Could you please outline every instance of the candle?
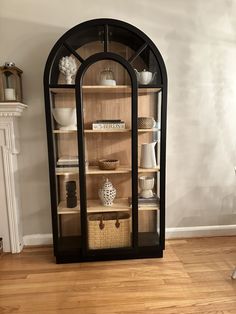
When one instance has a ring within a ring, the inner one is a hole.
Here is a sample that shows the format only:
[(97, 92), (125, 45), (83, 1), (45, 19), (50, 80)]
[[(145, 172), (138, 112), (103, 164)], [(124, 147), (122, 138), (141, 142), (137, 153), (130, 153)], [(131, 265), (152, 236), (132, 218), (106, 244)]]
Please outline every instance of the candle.
[(11, 88), (6, 88), (5, 91), (5, 100), (7, 101), (16, 100), (16, 96), (15, 89)]

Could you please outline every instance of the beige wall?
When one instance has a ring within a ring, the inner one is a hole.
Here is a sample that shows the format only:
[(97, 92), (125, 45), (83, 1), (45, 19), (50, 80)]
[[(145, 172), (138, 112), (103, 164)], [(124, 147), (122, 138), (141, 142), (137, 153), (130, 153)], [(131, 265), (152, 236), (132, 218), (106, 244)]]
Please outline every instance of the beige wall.
[(13, 61), (24, 70), (24, 88), (25, 102), (30, 106), (21, 120), (22, 152), (20, 160), (21, 168), (21, 182), (24, 234), (45, 233), (51, 232), (46, 134), (45, 123), (43, 89), (42, 83), (44, 67), (48, 53), (55, 42), (63, 33), (76, 24), (89, 19), (101, 17), (108, 17), (120, 19), (135, 25), (151, 37), (162, 53), (167, 66), (169, 81), (167, 165), (167, 227), (231, 224), (236, 224), (235, 181), (233, 167), (236, 163), (235, 147), (236, 143), (236, 59), (236, 2), (227, 0), (164, 0), (148, 0), (144, 1), (126, 0), (113, 1), (103, 0), (36, 1), (30, 0), (0, 0), (0, 65), (7, 61)]

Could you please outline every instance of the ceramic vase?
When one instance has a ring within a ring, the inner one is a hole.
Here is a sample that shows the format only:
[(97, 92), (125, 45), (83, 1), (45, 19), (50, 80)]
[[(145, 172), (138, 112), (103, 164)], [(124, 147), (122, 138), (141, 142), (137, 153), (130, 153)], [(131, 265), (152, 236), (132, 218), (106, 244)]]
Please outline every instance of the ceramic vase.
[(104, 207), (105, 206), (112, 206), (116, 195), (116, 190), (113, 186), (111, 182), (107, 179), (106, 179), (102, 187), (99, 189), (98, 194), (101, 201)]
[(147, 143), (141, 144), (141, 150), (140, 167), (143, 168), (155, 168), (156, 166), (156, 165), (155, 146), (157, 142), (153, 142), (151, 143)]
[(152, 190), (154, 186), (154, 178), (150, 176), (140, 176), (139, 178), (140, 196), (144, 198), (149, 198), (153, 197), (153, 192)]

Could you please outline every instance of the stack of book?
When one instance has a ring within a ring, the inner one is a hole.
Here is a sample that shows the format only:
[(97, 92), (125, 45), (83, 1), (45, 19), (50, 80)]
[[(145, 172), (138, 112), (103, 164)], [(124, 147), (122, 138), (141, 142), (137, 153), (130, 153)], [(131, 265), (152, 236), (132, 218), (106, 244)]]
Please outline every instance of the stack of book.
[(74, 167), (78, 166), (79, 163), (78, 156), (62, 156), (58, 159), (57, 164), (57, 166), (60, 167)]
[[(144, 198), (140, 196), (138, 196), (138, 207), (141, 208), (155, 208), (159, 207), (160, 199), (160, 198), (155, 195), (152, 197), (148, 198)], [(132, 198), (130, 197), (128, 198), (129, 204), (131, 207), (132, 205)]]
[(92, 128), (93, 130), (106, 129), (125, 129), (125, 122), (121, 120), (96, 120), (96, 121), (92, 123)]

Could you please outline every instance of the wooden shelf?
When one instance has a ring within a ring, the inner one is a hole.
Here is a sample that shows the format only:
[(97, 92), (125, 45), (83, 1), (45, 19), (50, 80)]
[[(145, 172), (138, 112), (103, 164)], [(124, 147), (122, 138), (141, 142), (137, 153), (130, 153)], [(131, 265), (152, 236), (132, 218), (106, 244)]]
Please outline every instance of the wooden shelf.
[[(113, 129), (105, 130), (107, 129), (98, 130), (86, 129), (85, 128), (84, 133), (124, 133), (131, 132), (131, 129), (127, 129), (129, 128), (125, 129)], [(58, 134), (73, 134), (77, 133), (77, 130), (53, 130), (53, 133)], [(157, 128), (153, 128), (151, 129), (138, 129), (138, 133), (148, 133), (160, 131), (161, 130)]]
[[(97, 166), (89, 166), (87, 171), (86, 172), (87, 175), (94, 175), (113, 174), (122, 174), (131, 173), (131, 168), (127, 166), (123, 166), (119, 167), (115, 170), (102, 170)], [(77, 167), (56, 167), (56, 175), (60, 176), (61, 175), (75, 175), (79, 174), (79, 168)], [(160, 171), (160, 167), (158, 166), (154, 168), (147, 168), (149, 169), (143, 168), (138, 167), (138, 173), (153, 173), (158, 172)]]
[[(115, 198), (113, 205), (111, 206), (103, 206), (100, 201), (101, 200), (88, 200), (87, 205), (87, 212), (90, 213), (96, 213), (111, 212), (120, 211), (118, 212), (125, 211), (130, 211), (132, 208), (130, 206), (127, 198), (117, 198), (116, 200)], [(80, 206), (78, 205), (74, 208), (67, 208), (66, 205), (66, 201), (61, 201), (58, 206), (58, 213), (59, 215), (70, 214), (76, 214), (80, 213)], [(160, 210), (158, 204), (156, 207), (152, 206), (146, 206), (146, 207), (143, 205), (139, 207), (139, 210), (146, 211)], [(78, 203), (79, 205), (79, 201), (78, 199)]]
[(127, 166), (121, 166), (114, 170), (102, 170), (97, 166), (89, 166), (88, 171), (87, 170), (86, 174), (91, 175), (95, 174), (99, 175), (104, 174), (122, 174), (129, 173), (131, 172), (131, 168)]
[(90, 213), (112, 212), (117, 211), (130, 211), (131, 208), (130, 207), (127, 198), (117, 198), (116, 200), (115, 198), (113, 205), (111, 206), (103, 206), (100, 201), (101, 200), (88, 200), (87, 208), (87, 212)]
[(77, 130), (64, 130), (57, 129), (53, 130), (53, 133), (56, 134), (76, 134), (77, 132)]
[(58, 214), (62, 215), (65, 214), (76, 214), (80, 213), (80, 209), (79, 202), (78, 200), (78, 205), (76, 207), (72, 208), (67, 208), (66, 205), (66, 201), (61, 201), (58, 206)]
[(59, 176), (75, 175), (78, 175), (79, 173), (79, 168), (77, 167), (56, 167), (56, 175)]
[[(96, 213), (120, 211), (129, 211), (130, 209), (127, 198), (116, 198), (114, 202), (113, 206), (103, 206), (100, 201), (101, 200), (88, 200), (87, 205), (87, 212), (90, 213)], [(73, 208), (67, 208), (66, 205), (66, 201), (61, 201), (58, 206), (58, 214), (62, 215), (63, 214), (78, 214), (80, 211), (79, 204), (77, 207)]]
[[(106, 86), (93, 85), (89, 85), (87, 86), (83, 86), (82, 89), (84, 93), (112, 93), (112, 94), (116, 93), (120, 93), (131, 94), (131, 87), (127, 85)], [(52, 87), (51, 86), (50, 91), (55, 94), (75, 94), (75, 85), (71, 85), (67, 87), (63, 84), (60, 88), (59, 84), (57, 87)], [(138, 93), (141, 94), (153, 93), (161, 91), (161, 87), (141, 87), (143, 88), (138, 88)]]
[(138, 129), (138, 133), (145, 133), (148, 132), (146, 133), (151, 132), (156, 132), (161, 130), (157, 128), (153, 128), (151, 129)]
[(160, 209), (158, 205), (156, 206), (146, 206), (146, 207), (142, 205), (143, 206), (139, 206), (139, 211), (155, 211)]
[(154, 168), (143, 168), (139, 167), (138, 169), (138, 173), (152, 173), (159, 172), (160, 171), (160, 167), (158, 166)]
[(87, 129), (83, 131), (86, 133), (124, 133), (131, 132), (131, 129), (127, 129), (129, 128), (125, 129), (105, 129), (97, 130)]

